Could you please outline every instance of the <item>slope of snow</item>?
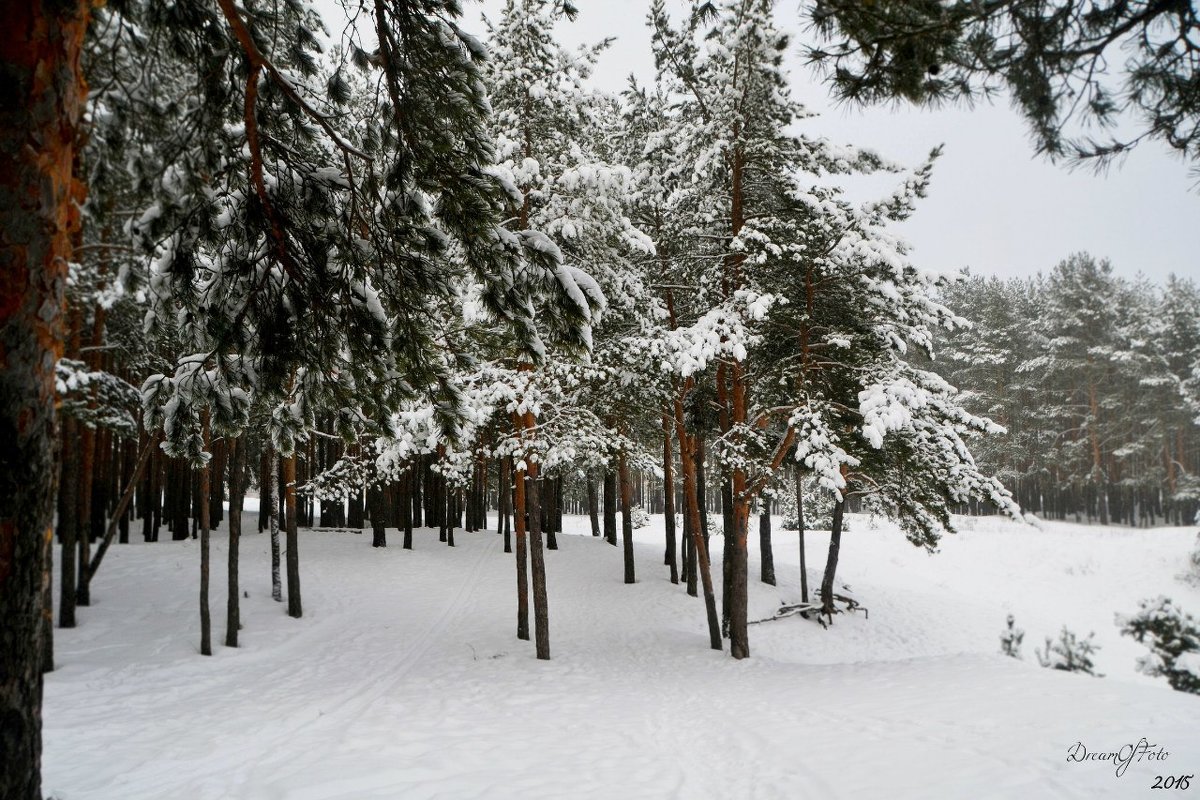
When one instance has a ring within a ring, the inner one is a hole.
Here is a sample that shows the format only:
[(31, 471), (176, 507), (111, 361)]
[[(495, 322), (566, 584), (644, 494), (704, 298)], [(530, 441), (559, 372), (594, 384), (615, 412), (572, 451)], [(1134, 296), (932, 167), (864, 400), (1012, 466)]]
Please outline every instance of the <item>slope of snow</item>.
[[(57, 670), (46, 677), (44, 793), (60, 800), (220, 799), (307, 800), (410, 798), (1078, 798), (1159, 796), (1150, 787), (1156, 775), (1200, 774), (1200, 701), (1135, 672), (1134, 661), (1146, 648), (1118, 635), (1113, 613), (1134, 611), (1140, 598), (1166, 593), (1192, 614), (1200, 613), (1200, 591), (1180, 580), (1195, 533), (1187, 528), (1138, 531), (1047, 524), (1040, 530), (999, 520), (961, 520), (963, 530), (932, 557), (908, 545), (892, 525), (854, 515), (844, 539), (839, 575), (870, 612), (839, 615), (829, 631), (799, 616), (751, 626), (752, 659), (740, 662), (708, 649), (702, 601), (669, 584), (662, 562), (662, 517), (637, 534), (638, 584), (622, 585), (621, 551), (587, 535), (585, 518), (569, 518), (557, 552), (548, 552), (552, 662), (538, 662), (529, 643), (515, 639), (515, 569), (495, 533), (456, 533), (457, 548), (440, 545), (433, 530), (419, 531), (415, 550), (370, 548), (370, 535), (303, 530), (300, 542), (305, 617), (294, 621), (270, 597), (268, 536), (249, 533), (242, 544), (242, 648), (224, 648), (224, 535), (214, 533), (212, 603), (215, 656), (198, 656), (198, 547), (193, 541), (113, 547), (93, 586), (93, 606), (79, 610), (79, 627), (56, 635)], [(1095, 630), (1101, 679), (1040, 669), (1031, 650), (1065, 624), (1081, 636)], [(774, 548), (780, 587), (752, 582), (752, 618), (799, 598), (796, 535), (777, 531)], [(1170, 752), (1165, 760), (1134, 763), (1118, 778), (1111, 761), (1068, 762), (1070, 747), (1110, 752), (1145, 738)], [(1024, 661), (999, 656), (999, 636), (1009, 612), (1026, 631)], [(818, 585), (829, 535), (809, 534), (810, 585)]]

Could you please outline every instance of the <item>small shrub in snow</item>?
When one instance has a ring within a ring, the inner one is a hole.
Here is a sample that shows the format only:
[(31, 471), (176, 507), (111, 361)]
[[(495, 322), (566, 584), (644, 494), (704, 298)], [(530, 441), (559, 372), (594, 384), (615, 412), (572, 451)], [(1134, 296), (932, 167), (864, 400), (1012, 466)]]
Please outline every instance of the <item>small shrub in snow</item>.
[(1151, 653), (1138, 660), (1138, 670), (1148, 675), (1165, 677), (1173, 689), (1200, 695), (1200, 621), (1183, 611), (1168, 598), (1161, 597), (1142, 601), (1139, 612), (1131, 617), (1117, 617), (1122, 633), (1133, 637), (1150, 647)]
[(1064, 626), (1057, 641), (1053, 641), (1050, 637), (1046, 638), (1045, 650), (1034, 650), (1042, 667), (1071, 672), (1081, 672), (1098, 677), (1104, 677), (1095, 672), (1092, 656), (1100, 647), (1093, 643), (1094, 633), (1090, 633), (1086, 639), (1079, 639)]
[(1024, 631), (1015, 627), (1015, 621), (1013, 615), (1009, 614), (1007, 618), (1007, 628), (1002, 633), (1000, 638), (1001, 642), (1001, 653), (1007, 656), (1018, 659), (1022, 658), (1020, 650), (1024, 635)]
[(647, 527), (650, 523), (650, 515), (642, 505), (633, 506), (630, 511), (632, 527), (636, 529)]

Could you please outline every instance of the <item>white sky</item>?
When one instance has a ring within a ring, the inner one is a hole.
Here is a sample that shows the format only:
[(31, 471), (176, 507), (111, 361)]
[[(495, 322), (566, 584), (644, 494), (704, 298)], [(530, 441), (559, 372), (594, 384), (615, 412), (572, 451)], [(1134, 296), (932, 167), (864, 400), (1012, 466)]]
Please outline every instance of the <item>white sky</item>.
[[(938, 143), (946, 146), (935, 167), (929, 197), (918, 205), (915, 216), (899, 229), (914, 247), (913, 261), (920, 266), (949, 272), (968, 266), (975, 273), (1018, 277), (1046, 271), (1070, 253), (1083, 250), (1112, 261), (1117, 272), (1131, 277), (1140, 272), (1160, 282), (1171, 272), (1200, 279), (1200, 188), (1186, 165), (1158, 143), (1143, 144), (1104, 176), (1083, 168), (1072, 171), (1036, 157), (1021, 119), (1005, 104), (935, 110), (835, 107), (813, 70), (802, 63), (799, 45), (793, 45), (791, 79), (794, 97), (822, 115), (803, 123), (805, 131), (838, 142), (877, 149), (883, 156), (916, 166)], [(560, 40), (571, 47), (616, 36), (615, 44), (601, 57), (593, 82), (603, 90), (619, 91), (632, 72), (644, 83), (654, 78), (646, 21), (647, 0), (575, 0), (581, 12), (576, 22), (559, 25)], [(496, 19), (504, 0), (465, 2), (464, 28), (483, 36), (482, 12)], [(797, 32), (801, 22), (799, 3), (789, 0), (777, 6), (777, 19), (783, 28)]]

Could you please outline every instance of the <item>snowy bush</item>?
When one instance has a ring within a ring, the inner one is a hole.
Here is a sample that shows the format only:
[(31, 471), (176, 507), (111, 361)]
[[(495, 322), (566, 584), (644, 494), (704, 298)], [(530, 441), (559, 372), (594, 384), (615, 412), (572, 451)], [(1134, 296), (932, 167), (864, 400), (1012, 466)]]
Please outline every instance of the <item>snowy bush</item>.
[(1143, 600), (1138, 613), (1130, 617), (1117, 617), (1122, 634), (1131, 636), (1150, 647), (1151, 653), (1138, 660), (1138, 670), (1148, 675), (1165, 677), (1173, 689), (1200, 695), (1200, 621), (1183, 611), (1168, 598), (1161, 597)]
[(1024, 631), (1015, 627), (1014, 615), (1009, 614), (1007, 618), (1007, 627), (1002, 633), (1000, 638), (1001, 642), (1001, 653), (1007, 656), (1018, 659), (1022, 658), (1020, 650), (1024, 635)]
[(1047, 636), (1044, 650), (1034, 650), (1042, 667), (1071, 672), (1081, 672), (1098, 677), (1104, 677), (1095, 672), (1092, 656), (1100, 647), (1093, 643), (1094, 633), (1090, 633), (1086, 639), (1079, 639), (1064, 626), (1056, 642)]
[(630, 511), (632, 526), (635, 530), (646, 527), (650, 524), (650, 516), (643, 506), (637, 505), (632, 507)]

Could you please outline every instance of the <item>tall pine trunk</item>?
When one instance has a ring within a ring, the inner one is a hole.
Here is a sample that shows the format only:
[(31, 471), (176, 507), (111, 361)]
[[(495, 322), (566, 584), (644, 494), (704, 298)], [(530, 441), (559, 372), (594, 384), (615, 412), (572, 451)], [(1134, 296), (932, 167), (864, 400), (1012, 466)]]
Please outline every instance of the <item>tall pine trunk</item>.
[(606, 468), (603, 478), (603, 528), (604, 538), (610, 545), (617, 546), (617, 525), (616, 521), (617, 509), (617, 496), (616, 475), (612, 470)]
[(298, 553), (298, 526), (296, 492), (296, 452), (283, 457), (283, 485), (286, 523), (286, 560), (288, 615), (294, 618), (301, 618), (302, 609)]
[(674, 481), (674, 463), (671, 440), (671, 425), (669, 417), (664, 413), (662, 419), (664, 442), (663, 468), (665, 541), (665, 563), (669, 568), (670, 580), (672, 584), (679, 584), (678, 564), (676, 554), (675, 486)]
[(412, 502), (411, 497), (413, 484), (415, 480), (415, 465), (410, 465), (399, 481), (403, 489), (400, 497), (401, 509), (401, 521), (403, 528), (402, 549), (413, 550), (413, 533)]
[[(531, 462), (529, 466), (529, 476), (526, 501), (529, 517), (530, 573), (534, 612), (534, 636), (536, 657), (540, 660), (550, 659), (548, 608), (548, 597), (545, 570), (544, 553), (541, 530), (541, 512), (538, 494), (538, 465)], [(533, 426), (532, 413), (526, 415), (526, 431), (532, 430)]]
[(796, 497), (797, 521), (799, 545), (799, 559), (801, 594), (801, 602), (806, 604), (809, 602), (808, 581), (806, 562), (805, 530), (803, 484), (802, 473), (798, 465), (796, 469)]
[(759, 517), (760, 570), (760, 580), (764, 583), (770, 585), (776, 585), (773, 557), (771, 516), (770, 509), (770, 498), (762, 497), (762, 507)]
[(694, 581), (697, 572), (703, 585), (704, 599), (710, 637), (710, 647), (715, 650), (722, 650), (721, 633), (707, 551), (702, 533), (696, 462), (696, 437), (687, 435), (684, 424), (683, 395), (692, 387), (692, 381), (689, 377), (682, 393), (677, 395), (674, 401), (674, 415), (677, 438), (680, 444), (680, 458), (684, 481), (684, 498), (692, 545), (690, 557), (694, 559), (689, 578), (689, 594), (694, 594)]
[(624, 584), (636, 583), (633, 539), (632, 514), (632, 489), (626, 454), (623, 449), (618, 456), (618, 465), (620, 486), (624, 571)]
[(9, 800), (40, 800), (44, 580), (52, 540), (58, 452), (56, 445), (55, 365), (62, 352), (64, 335), (63, 298), (83, 194), (72, 173), (78, 124), (87, 90), (79, 67), (90, 4), (82, 0), (8, 2), (0, 29), (0, 69), (3, 75), (4, 99), (0, 104), (0, 285), (0, 575), (0, 759), (0, 797)]
[(514, 513), (516, 548), (517, 588), (518, 602), (517, 625), (517, 635), (519, 639), (529, 640), (528, 562), (526, 524), (528, 519), (526, 491), (528, 482), (525, 469), (516, 469), (514, 484)]
[(822, 613), (831, 617), (835, 611), (834, 602), (834, 584), (840, 550), (845, 500), (839, 498), (834, 507), (832, 517), (831, 534), (824, 575), (821, 586)]
[[(209, 498), (211, 489), (211, 468), (207, 462), (200, 470), (199, 479), (199, 515), (200, 537), (200, 612), (201, 636), (200, 653), (207, 656), (212, 654), (211, 637), (211, 624), (209, 604), (210, 550), (209, 532), (210, 518)], [(203, 431), (204, 447), (206, 451), (210, 450), (208, 411), (203, 416)]]
[[(76, 539), (78, 527), (77, 480), (78, 462), (76, 458), (67, 457), (62, 460), (62, 481), (58, 497), (59, 516), (58, 523), (59, 539), (61, 546), (59, 616), (59, 628), (74, 628), (76, 624)], [(75, 420), (69, 417), (63, 420), (63, 441), (69, 446), (73, 446), (76, 424)]]
[(228, 555), (227, 564), (228, 580), (225, 646), (230, 647), (239, 647), (238, 636), (240, 624), (239, 547), (240, 543), (245, 484), (246, 443), (243, 437), (228, 440), (228, 472), (229, 494), (228, 531)]
[(278, 477), (280, 473), (279, 461), (273, 445), (267, 442), (267, 477), (264, 500), (269, 516), (269, 528), (271, 559), (272, 599), (282, 603), (282, 591), (280, 571), (280, 530), (279, 509), (280, 499), (276, 490), (279, 485)]
[(587, 491), (587, 500), (590, 529), (593, 537), (599, 537), (601, 534), (599, 518), (598, 495), (594, 479), (590, 476), (586, 477)]

